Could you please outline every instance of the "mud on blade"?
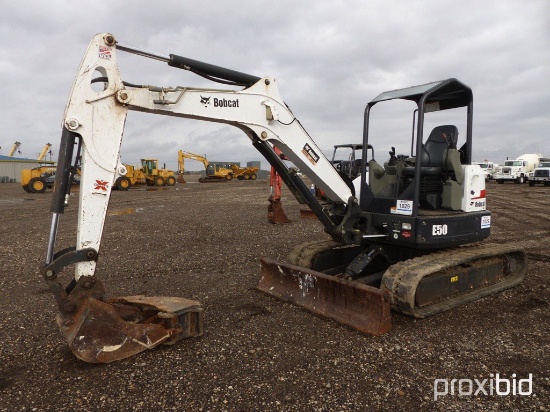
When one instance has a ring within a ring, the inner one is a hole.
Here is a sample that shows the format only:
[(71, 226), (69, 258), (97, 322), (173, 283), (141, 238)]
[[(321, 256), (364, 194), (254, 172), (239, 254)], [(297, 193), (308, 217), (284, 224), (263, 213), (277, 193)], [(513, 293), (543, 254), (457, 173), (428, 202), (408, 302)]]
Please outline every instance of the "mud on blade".
[(261, 280), (256, 288), (272, 296), (298, 305), (312, 312), (332, 319), (352, 327), (361, 332), (373, 335), (381, 335), (389, 331), (391, 327), (390, 304), (387, 292), (362, 284), (341, 279), (308, 269), (288, 264), (281, 264), (269, 259), (261, 258)]

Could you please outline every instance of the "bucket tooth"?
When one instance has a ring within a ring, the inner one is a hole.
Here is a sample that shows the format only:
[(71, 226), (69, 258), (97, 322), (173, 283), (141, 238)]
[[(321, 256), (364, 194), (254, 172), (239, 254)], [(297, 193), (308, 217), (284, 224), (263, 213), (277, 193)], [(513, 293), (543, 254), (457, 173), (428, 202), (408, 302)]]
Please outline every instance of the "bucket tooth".
[(361, 332), (373, 335), (382, 335), (389, 331), (391, 327), (390, 305), (388, 293), (376, 288), (356, 282), (346, 280), (297, 266), (279, 263), (265, 258), (261, 258), (261, 279), (257, 287), (260, 290), (279, 299), (296, 304), (312, 312), (352, 327)]

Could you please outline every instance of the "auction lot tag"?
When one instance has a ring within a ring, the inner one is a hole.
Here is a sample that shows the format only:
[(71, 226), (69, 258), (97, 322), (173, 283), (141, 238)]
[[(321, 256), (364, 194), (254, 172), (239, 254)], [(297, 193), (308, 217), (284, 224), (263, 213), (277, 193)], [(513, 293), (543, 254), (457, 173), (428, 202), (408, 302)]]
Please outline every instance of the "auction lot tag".
[(491, 226), (491, 217), (490, 215), (488, 216), (482, 216), (481, 219), (481, 229), (490, 228)]
[(391, 208), (390, 212), (393, 214), (410, 215), (412, 215), (413, 207), (413, 201), (405, 200), (397, 200), (396, 202), (396, 206)]

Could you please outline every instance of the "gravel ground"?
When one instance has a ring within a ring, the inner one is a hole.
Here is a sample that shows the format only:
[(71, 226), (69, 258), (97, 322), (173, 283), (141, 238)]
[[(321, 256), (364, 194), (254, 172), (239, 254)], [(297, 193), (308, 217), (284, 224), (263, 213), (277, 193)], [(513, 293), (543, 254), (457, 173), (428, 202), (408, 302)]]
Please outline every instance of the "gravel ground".
[[(511, 290), (420, 321), (394, 313), (392, 331), (381, 337), (370, 337), (260, 293), (255, 288), (259, 278), (259, 255), (284, 261), (294, 244), (326, 237), (318, 221), (299, 218), (300, 205), (284, 191), (284, 208), (292, 223), (273, 226), (266, 221), (269, 185), (265, 179), (253, 182), (235, 181), (222, 184), (200, 184), (191, 176), (188, 184), (154, 192), (141, 189), (113, 193), (106, 223), (97, 274), (105, 283), (109, 296), (140, 294), (178, 296), (199, 300), (205, 308), (205, 336), (154, 349), (113, 364), (91, 365), (75, 359), (55, 324), (56, 305), (37, 269), (43, 263), (50, 224), (49, 194), (28, 194), (17, 184), (0, 184), (1, 242), (0, 308), (3, 314), (0, 323), (0, 411), (360, 411), (478, 411), (550, 411), (549, 278), (550, 188), (488, 183), (488, 206), (493, 212), (493, 233), (490, 242), (517, 242), (527, 249), (531, 266), (524, 282)], [(497, 372), (506, 379), (525, 379), (532, 373), (532, 394), (500, 396), (496, 394), (458, 395), (458, 390), (434, 400), (434, 379), (486, 380), (485, 390)], [(74, 245), (77, 205), (75, 196), (62, 220), (57, 249)], [(62, 275), (68, 283), (70, 270)]]

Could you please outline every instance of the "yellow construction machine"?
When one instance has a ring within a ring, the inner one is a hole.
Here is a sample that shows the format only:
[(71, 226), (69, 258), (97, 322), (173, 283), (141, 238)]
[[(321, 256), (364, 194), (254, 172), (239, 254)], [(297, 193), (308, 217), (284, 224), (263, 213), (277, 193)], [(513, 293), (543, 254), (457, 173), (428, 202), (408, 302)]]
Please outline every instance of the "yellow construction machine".
[[(53, 178), (49, 177), (55, 174), (55, 165), (44, 165), (30, 169), (23, 169), (21, 175), (21, 183), (24, 190), (30, 193), (43, 193), (48, 188), (53, 186)], [(47, 143), (37, 158), (39, 161), (43, 160), (51, 146), (51, 144)], [(10, 153), (15, 152), (20, 143), (16, 142)]]
[(260, 169), (256, 167), (248, 167), (242, 168), (236, 165), (232, 165), (233, 178), (234, 177), (235, 177), (239, 180), (256, 180), (257, 178), (257, 173)]
[(13, 156), (21, 144), (20, 142), (16, 141), (13, 145), (9, 152), (7, 156), (9, 157), (13, 157)]
[(233, 176), (232, 164), (213, 163), (209, 162), (206, 157), (189, 152), (178, 150), (178, 171), (179, 175), (178, 179), (184, 183), (186, 182), (183, 177), (184, 171), (184, 159), (186, 158), (202, 162), (205, 168), (206, 177), (198, 179), (200, 183), (218, 182), (223, 182), (232, 180)]
[(236, 177), (239, 180), (256, 180), (259, 168), (255, 167), (248, 167), (244, 168), (232, 163), (223, 163), (219, 162), (213, 163), (209, 162), (206, 157), (180, 150), (178, 152), (178, 182), (186, 183), (183, 177), (184, 171), (184, 159), (186, 158), (199, 161), (203, 163), (205, 167), (206, 177), (198, 179), (202, 183), (213, 182), (224, 182), (229, 181)]
[(29, 193), (42, 193), (46, 191), (46, 189), (53, 186), (53, 179), (48, 179), (55, 174), (56, 168), (55, 166), (40, 166), (35, 168), (29, 169), (23, 169), (21, 173), (21, 184), (24, 190)]
[(145, 175), (145, 181), (148, 186), (174, 186), (176, 182), (175, 171), (164, 168), (159, 168), (157, 159), (145, 158), (147, 159), (141, 159), (141, 170)]
[(208, 167), (209, 163), (206, 157), (202, 156), (189, 152), (184, 151), (179, 149), (178, 154), (178, 179), (177, 179), (179, 183), (186, 183), (184, 177), (185, 168), (184, 167), (184, 162), (186, 158), (198, 161), (203, 163), (206, 170)]
[(49, 143), (47, 143), (39, 155), (37, 159), (38, 160), (40, 161), (43, 160), (48, 152), (52, 145)]
[(145, 184), (149, 186), (174, 186), (176, 182), (176, 179), (174, 171), (164, 168), (158, 168), (158, 160), (146, 158), (147, 159), (141, 159), (141, 166), (136, 167), (128, 164), (123, 164), (127, 172), (115, 179), (114, 188), (118, 190), (126, 190), (135, 185)]
[(137, 184), (146, 184), (145, 174), (141, 169), (129, 164), (123, 164), (126, 169), (126, 173), (118, 177), (115, 181), (114, 187), (118, 190), (126, 191), (131, 187)]
[(199, 179), (199, 182), (203, 183), (218, 182), (224, 182), (232, 180), (234, 176), (232, 168), (235, 165), (228, 163), (209, 163), (206, 169), (206, 177)]

